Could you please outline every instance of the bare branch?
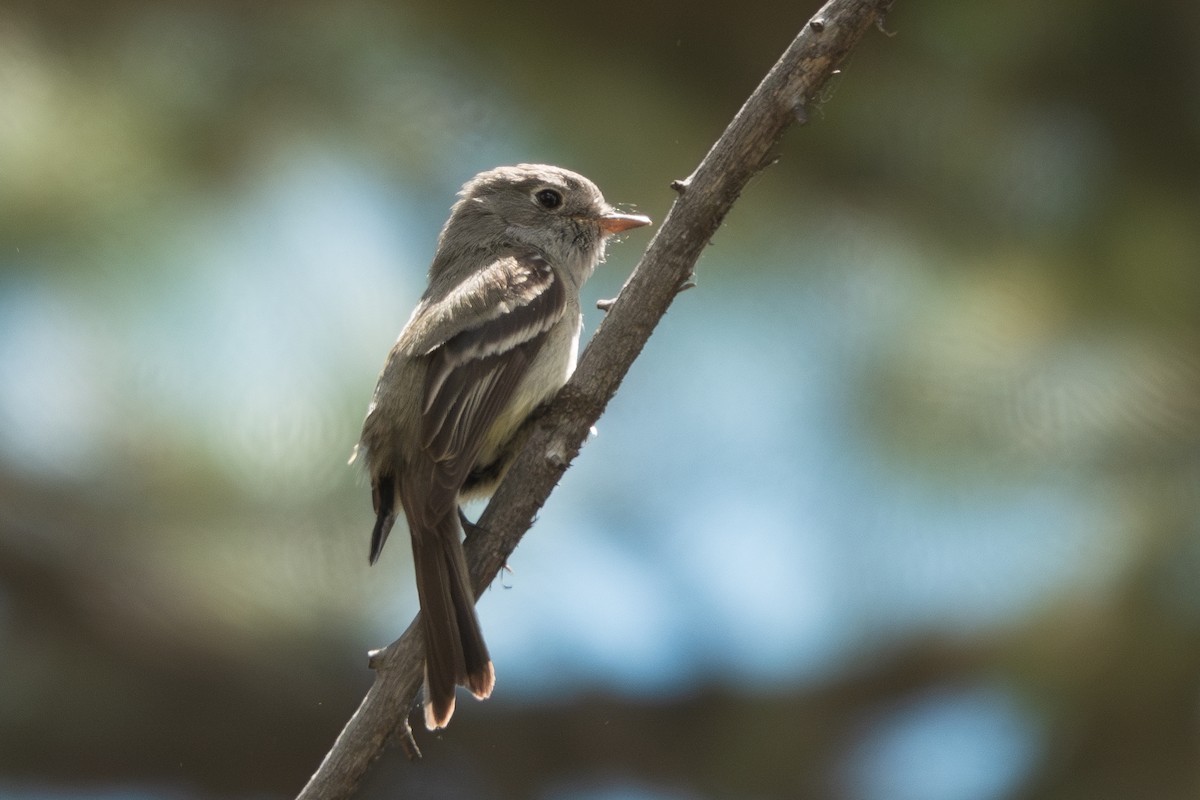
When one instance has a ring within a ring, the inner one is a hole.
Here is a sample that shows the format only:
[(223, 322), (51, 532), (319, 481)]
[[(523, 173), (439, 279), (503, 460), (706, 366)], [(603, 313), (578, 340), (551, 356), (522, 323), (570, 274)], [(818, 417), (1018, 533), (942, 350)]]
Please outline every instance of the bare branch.
[[(606, 315), (579, 362), (578, 369), (547, 410), (525, 432), (529, 440), (465, 544), (476, 594), (490, 585), (575, 456), (653, 330), (679, 292), (692, 285), (692, 272), (701, 252), (751, 178), (773, 162), (772, 151), (789, 125), (806, 119), (806, 109), (846, 55), (871, 25), (881, 25), (893, 0), (830, 0), (805, 26), (749, 98), (691, 176), (670, 184), (679, 195), (641, 260)], [(396, 642), (372, 654), (370, 664), (376, 671), (375, 682), (300, 795), (300, 800), (330, 800), (349, 797), (363, 774), (394, 734), (399, 735), (409, 756), (419, 755), (406, 719), (423, 679), (424, 644), (415, 621)]]

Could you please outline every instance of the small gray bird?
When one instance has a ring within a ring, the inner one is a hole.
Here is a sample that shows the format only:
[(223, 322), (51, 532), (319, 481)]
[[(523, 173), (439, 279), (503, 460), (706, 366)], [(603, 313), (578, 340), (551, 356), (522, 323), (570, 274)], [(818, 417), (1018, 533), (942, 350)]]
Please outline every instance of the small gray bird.
[(490, 696), (495, 673), (474, 610), (475, 599), (460, 539), (461, 502), (491, 494), (520, 446), (515, 437), (526, 419), (561, 388), (575, 367), (581, 325), (580, 288), (603, 258), (607, 236), (651, 223), (648, 217), (614, 211), (593, 183), (574, 172), (552, 166), (524, 164), (485, 171), (465, 184), (440, 235), (425, 292), (386, 360), (365, 420), (356, 456), (364, 458), (370, 477), (377, 520), (371, 537), (370, 562), (375, 563), (402, 507), (410, 530), (426, 649), (425, 718), (429, 730), (445, 727), (454, 711), (456, 685), (464, 685), (479, 699)]

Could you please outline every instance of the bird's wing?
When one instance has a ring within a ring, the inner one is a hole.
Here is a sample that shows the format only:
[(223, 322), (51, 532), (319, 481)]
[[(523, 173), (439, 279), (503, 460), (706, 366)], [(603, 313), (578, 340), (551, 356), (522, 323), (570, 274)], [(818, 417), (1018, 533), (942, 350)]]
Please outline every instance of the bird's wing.
[[(428, 350), (429, 363), (422, 393), (421, 444), (423, 452), (432, 460), (432, 475), (418, 503), (435, 515), (455, 506), (457, 495), (478, 457), (488, 431), (512, 398), (517, 387), (553, 327), (564, 317), (567, 294), (562, 282), (542, 256), (530, 254), (497, 259), (472, 277), (473, 286), (464, 286), (452, 292), (438, 304), (475, 304), (482, 296), (487, 314), (476, 314), (473, 327), (458, 329)], [(429, 307), (434, 323), (423, 328), (427, 331), (452, 329), (448, 324), (437, 320), (451, 317), (440, 307)]]
[(530, 252), (496, 258), (441, 295), (426, 295), (414, 311), (396, 344), (396, 349), (411, 358), (428, 355), (460, 334), (500, 320), (534, 302), (556, 282), (555, 274), (542, 256)]

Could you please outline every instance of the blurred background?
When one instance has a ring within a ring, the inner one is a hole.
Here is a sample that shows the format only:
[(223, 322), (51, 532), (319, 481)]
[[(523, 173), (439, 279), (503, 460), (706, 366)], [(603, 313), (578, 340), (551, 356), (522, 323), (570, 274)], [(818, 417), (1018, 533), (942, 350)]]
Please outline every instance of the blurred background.
[[(505, 574), (479, 604), (499, 678), (492, 701), (464, 704), (446, 732), (416, 734), (427, 758), (414, 766), (394, 747), (371, 769), (360, 796), (544, 800), (1195, 798), (1200, 792), (1200, 100), (1200, 4), (900, 1), (883, 32), (871, 30), (769, 169), (752, 183), (698, 265), (697, 288), (680, 296)], [(724, 3), (346, 2), (247, 3), (9, 2), (0, 7), (0, 796), (7, 798), (289, 798), (300, 789), (371, 682), (365, 652), (398, 636), (418, 607), (404, 538), (369, 570), (370, 491), (347, 461), (381, 363), (416, 299), (455, 190), (478, 170), (523, 160), (557, 163), (593, 177), (611, 201), (663, 219), (673, 193), (818, 4), (761, 2), (752, 14)], [(651, 235), (637, 230), (611, 249), (585, 300), (614, 296)]]

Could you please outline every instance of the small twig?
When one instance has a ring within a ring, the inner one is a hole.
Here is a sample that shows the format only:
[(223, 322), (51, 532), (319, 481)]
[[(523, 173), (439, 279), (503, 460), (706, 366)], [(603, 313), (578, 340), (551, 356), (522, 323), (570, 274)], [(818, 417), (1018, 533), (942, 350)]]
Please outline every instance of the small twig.
[(401, 718), (399, 727), (396, 734), (399, 739), (400, 746), (408, 760), (415, 761), (422, 759), (422, 754), (416, 742), (410, 725), (407, 716)]

